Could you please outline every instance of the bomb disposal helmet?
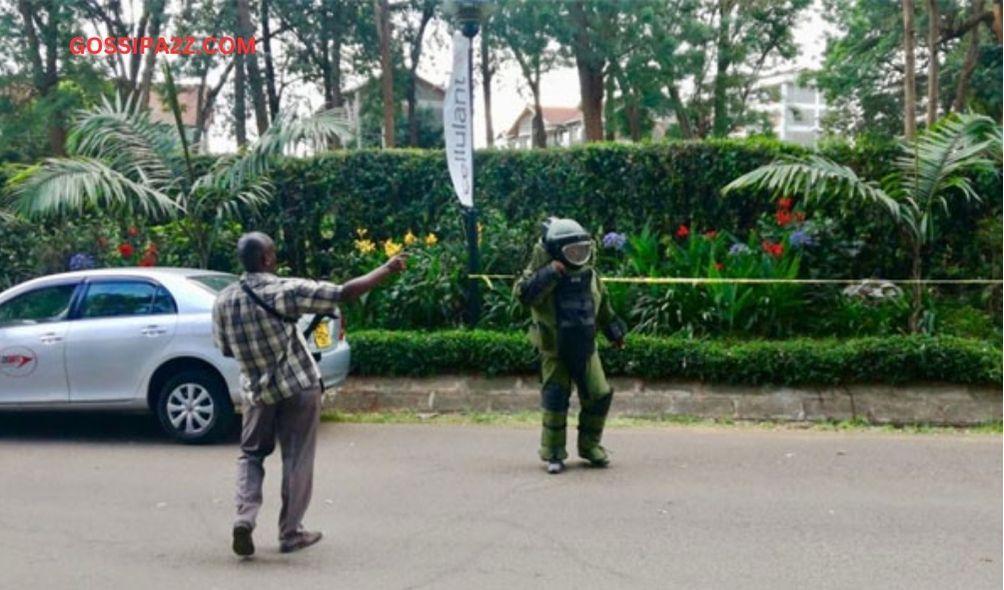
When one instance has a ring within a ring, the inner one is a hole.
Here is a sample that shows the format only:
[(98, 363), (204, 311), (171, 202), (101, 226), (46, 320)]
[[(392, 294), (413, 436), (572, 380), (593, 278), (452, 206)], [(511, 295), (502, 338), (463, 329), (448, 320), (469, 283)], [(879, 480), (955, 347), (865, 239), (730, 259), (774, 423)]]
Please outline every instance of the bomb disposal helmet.
[(578, 268), (587, 264), (592, 256), (593, 244), (591, 236), (579, 223), (572, 219), (551, 217), (544, 222), (543, 233), (543, 243), (551, 257), (574, 268)]

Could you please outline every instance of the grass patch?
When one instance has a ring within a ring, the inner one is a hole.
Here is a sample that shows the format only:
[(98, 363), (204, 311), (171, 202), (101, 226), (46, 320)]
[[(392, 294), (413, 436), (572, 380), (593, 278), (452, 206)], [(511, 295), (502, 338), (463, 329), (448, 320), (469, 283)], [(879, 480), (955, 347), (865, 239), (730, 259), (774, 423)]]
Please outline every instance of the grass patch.
[[(1004, 433), (1004, 425), (1000, 420), (970, 427), (950, 427), (925, 424), (895, 425), (873, 424), (859, 418), (850, 420), (818, 422), (740, 421), (728, 419), (711, 419), (685, 415), (644, 415), (640, 416), (613, 416), (608, 422), (608, 428), (667, 427), (708, 427), (767, 430), (801, 430), (831, 432), (849, 431), (918, 434), (966, 434), (999, 435)], [(518, 412), (512, 413), (496, 412), (434, 413), (399, 411), (354, 413), (334, 411), (327, 411), (322, 414), (322, 421), (335, 423), (380, 424), (480, 425), (527, 427), (537, 427), (540, 422), (540, 412)], [(578, 422), (572, 412), (569, 417), (569, 427), (573, 429)]]

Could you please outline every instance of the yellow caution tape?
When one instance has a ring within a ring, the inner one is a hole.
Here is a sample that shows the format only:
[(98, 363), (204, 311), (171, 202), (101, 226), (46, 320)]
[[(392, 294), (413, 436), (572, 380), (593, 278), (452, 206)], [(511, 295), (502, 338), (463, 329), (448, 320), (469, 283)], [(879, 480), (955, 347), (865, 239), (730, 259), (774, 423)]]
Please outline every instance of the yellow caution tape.
[[(691, 285), (704, 284), (837, 284), (845, 285), (858, 284), (867, 282), (888, 283), (903, 285), (923, 284), (930, 285), (996, 285), (1004, 283), (1002, 279), (904, 279), (900, 280), (880, 279), (784, 279), (738, 278), (691, 277), (602, 277), (601, 281), (609, 283), (646, 284), (658, 285), (667, 284), (687, 284)], [(482, 280), (491, 287), (491, 280), (513, 280), (518, 278), (514, 275), (492, 274), (469, 274), (468, 278), (474, 280)]]

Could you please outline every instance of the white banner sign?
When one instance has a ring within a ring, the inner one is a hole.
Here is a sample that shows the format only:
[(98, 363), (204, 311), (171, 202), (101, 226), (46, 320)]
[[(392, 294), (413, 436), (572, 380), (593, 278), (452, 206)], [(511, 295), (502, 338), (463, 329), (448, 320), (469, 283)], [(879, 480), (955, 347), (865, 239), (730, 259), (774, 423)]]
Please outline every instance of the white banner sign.
[(473, 172), (472, 151), (473, 139), (471, 119), (472, 110), (469, 80), (469, 45), (471, 41), (460, 32), (456, 32), (453, 37), (453, 49), (452, 72), (446, 93), (444, 105), (444, 131), (449, 173), (456, 193), (462, 205), (473, 208)]

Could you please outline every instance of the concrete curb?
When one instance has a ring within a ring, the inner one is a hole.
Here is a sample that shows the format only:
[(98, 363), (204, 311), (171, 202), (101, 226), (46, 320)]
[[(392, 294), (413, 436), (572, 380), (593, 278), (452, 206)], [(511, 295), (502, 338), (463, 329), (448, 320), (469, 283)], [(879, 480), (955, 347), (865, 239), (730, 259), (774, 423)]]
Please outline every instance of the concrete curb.
[[(923, 424), (957, 426), (970, 426), (1002, 419), (1002, 393), (999, 387), (944, 384), (822, 386), (816, 387), (714, 385), (697, 382), (656, 381), (615, 378), (610, 380), (616, 392), (612, 412), (621, 416), (657, 415), (683, 415), (715, 419), (793, 421), (813, 421), (863, 419), (876, 424)], [(500, 412), (531, 411), (539, 409), (539, 382), (535, 376), (514, 376), (491, 377), (448, 375), (426, 378), (351, 377), (340, 390), (325, 396), (325, 408), (348, 412), (404, 411), (427, 412), (495, 411)]]

